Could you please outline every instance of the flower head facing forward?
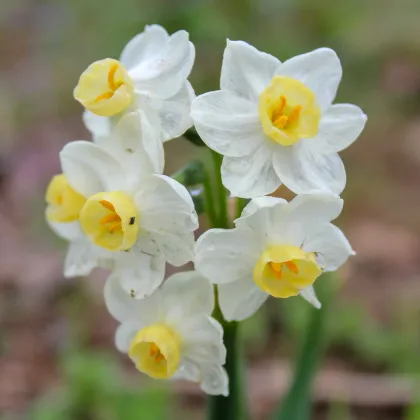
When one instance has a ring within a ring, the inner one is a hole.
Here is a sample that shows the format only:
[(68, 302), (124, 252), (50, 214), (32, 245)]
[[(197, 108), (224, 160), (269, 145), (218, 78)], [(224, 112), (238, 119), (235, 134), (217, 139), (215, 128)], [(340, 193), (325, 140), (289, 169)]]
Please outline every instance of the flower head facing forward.
[(88, 110), (85, 119), (87, 127), (92, 133), (95, 139), (100, 139), (104, 134), (108, 135), (111, 128), (122, 114), (140, 109), (144, 112), (153, 126), (158, 128), (161, 140), (168, 140), (182, 135), (193, 124), (189, 114), (191, 103), (195, 96), (192, 88), (187, 78), (192, 68), (195, 56), (195, 50), (186, 31), (179, 31), (170, 35), (159, 25), (146, 26), (144, 32), (137, 35), (124, 47), (119, 61), (108, 58), (94, 62), (83, 72), (74, 91), (74, 97)]
[(84, 199), (77, 220), (72, 223), (56, 223), (51, 227), (72, 243), (66, 263), (71, 269), (66, 270), (69, 275), (83, 275), (104, 261), (108, 261), (107, 266), (121, 273), (122, 285), (126, 291), (137, 298), (142, 298), (153, 292), (163, 281), (166, 261), (179, 267), (194, 258), (194, 231), (197, 227), (197, 217), (192, 199), (184, 187), (172, 179), (161, 174), (163, 170), (163, 145), (141, 111), (123, 115), (110, 137), (102, 140), (101, 145), (83, 141), (78, 141), (67, 144), (60, 153), (63, 174), (74, 192)]
[(282, 63), (273, 56), (261, 52), (242, 41), (228, 41), (224, 54), (220, 84), (221, 90), (200, 95), (193, 103), (191, 114), (198, 132), (208, 146), (224, 156), (222, 171), (223, 183), (234, 196), (251, 198), (271, 193), (283, 183), (296, 194), (320, 191), (336, 194), (340, 194), (344, 188), (346, 179), (343, 163), (337, 153), (350, 145), (359, 136), (365, 125), (366, 117), (357, 106), (346, 104), (332, 105), (342, 74), (340, 62), (334, 51), (324, 48), (292, 58)]
[(155, 324), (141, 329), (137, 333), (131, 342), (128, 354), (135, 363), (138, 370), (145, 373), (154, 378), (159, 379), (167, 379), (173, 376), (179, 367), (180, 361), (180, 356), (181, 340), (177, 333), (167, 326), (159, 324)]
[(225, 362), (226, 350), (223, 344), (223, 330), (220, 324), (210, 316), (214, 307), (214, 295), (211, 283), (196, 272), (184, 272), (172, 276), (151, 296), (142, 300), (134, 300), (122, 290), (117, 274), (110, 275), (105, 288), (105, 301), (110, 312), (121, 324), (116, 333), (116, 345), (119, 350), (128, 354), (138, 370), (156, 379), (185, 379), (198, 382), (204, 391), (214, 395), (228, 395), (228, 378), (222, 366)]
[(130, 249), (136, 242), (139, 230), (139, 213), (133, 201), (129, 195), (119, 191), (103, 192), (95, 194), (88, 199), (82, 209), (80, 217), (81, 226), (86, 235), (90, 237), (95, 244), (111, 251), (120, 251)]
[(286, 298), (300, 294), (317, 307), (321, 306), (313, 292), (313, 284), (322, 272), (335, 270), (344, 263), (353, 252), (349, 243), (341, 231), (329, 222), (340, 214), (342, 207), (342, 200), (338, 197), (326, 194), (299, 195), (289, 203), (280, 198), (264, 197), (252, 200), (244, 210), (241, 217), (235, 221), (236, 228), (230, 230), (218, 229), (211, 229), (200, 237), (197, 243), (195, 264), (198, 271), (218, 285), (219, 303), (226, 320), (242, 320), (252, 315), (270, 295), (279, 298)]
[(313, 137), (317, 134), (321, 113), (313, 92), (301, 82), (293, 78), (281, 76), (275, 76), (268, 87), (261, 93), (259, 101), (259, 114), (264, 133), (274, 141), (284, 146), (289, 146), (294, 144), (303, 138)]
[(254, 268), (253, 276), (255, 283), (260, 289), (277, 298), (285, 298), (298, 295), (303, 288), (311, 286), (322, 272), (322, 268), (318, 265), (314, 252), (306, 252), (297, 246), (291, 245), (278, 245), (267, 248), (262, 254)]

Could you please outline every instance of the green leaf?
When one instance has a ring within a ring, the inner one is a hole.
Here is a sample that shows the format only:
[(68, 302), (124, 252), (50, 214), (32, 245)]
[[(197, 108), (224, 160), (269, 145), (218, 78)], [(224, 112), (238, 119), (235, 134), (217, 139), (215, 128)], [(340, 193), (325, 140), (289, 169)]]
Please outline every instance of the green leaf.
[(418, 399), (409, 407), (408, 408), (406, 414), (404, 418), (407, 420), (420, 420), (420, 398), (416, 398)]
[(206, 210), (206, 205), (205, 201), (206, 189), (208, 181), (208, 177), (205, 166), (201, 161), (193, 160), (187, 164), (174, 174), (171, 177), (185, 186), (192, 197), (197, 214), (203, 214)]
[(194, 189), (188, 189), (193, 201), (195, 209), (198, 215), (199, 215), (205, 212), (205, 200), (203, 195), (204, 189), (205, 188), (198, 188), (198, 187)]
[(194, 187), (202, 184), (205, 182), (206, 174), (205, 166), (202, 162), (197, 160), (193, 160), (184, 166), (178, 171), (172, 175), (172, 178), (179, 182), (188, 188), (189, 187)]
[(186, 131), (183, 136), (189, 141), (195, 145), (201, 147), (206, 145), (198, 134), (194, 127)]
[(296, 364), (295, 371), (291, 386), (278, 411), (273, 417), (273, 420), (289, 420), (293, 419), (306, 420), (310, 420), (311, 402), (311, 388), (313, 379), (315, 375), (323, 352), (324, 344), (325, 321), (328, 314), (328, 309), (332, 295), (331, 285), (327, 283), (334, 277), (330, 274), (323, 274), (317, 281), (317, 291), (323, 306), (320, 310), (310, 307), (308, 309), (308, 321), (305, 334), (303, 338), (303, 344)]

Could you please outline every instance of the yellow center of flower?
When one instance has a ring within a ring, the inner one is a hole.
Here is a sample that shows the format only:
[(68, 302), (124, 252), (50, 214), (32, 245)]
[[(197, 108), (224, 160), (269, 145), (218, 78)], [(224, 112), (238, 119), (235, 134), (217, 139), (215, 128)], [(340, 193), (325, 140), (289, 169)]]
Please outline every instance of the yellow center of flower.
[(93, 63), (81, 74), (78, 84), (74, 90), (74, 97), (87, 109), (97, 115), (109, 117), (118, 114), (128, 107), (132, 102), (134, 98), (134, 90), (133, 83), (125, 67), (119, 61), (107, 58)]
[(310, 89), (301, 82), (293, 78), (282, 76), (275, 76), (267, 87), (260, 96), (259, 105), (259, 113), (264, 132), (269, 137), (276, 142), (284, 146), (289, 146), (295, 144), (299, 139), (313, 137), (317, 134), (321, 113), (314, 94)]
[(264, 251), (254, 268), (254, 280), (258, 287), (272, 296), (279, 298), (285, 298), (298, 295), (302, 289), (313, 284), (318, 276), (322, 273), (322, 269), (318, 266), (315, 256), (313, 252), (308, 253), (297, 247), (285, 245), (279, 246), (271, 246)]
[(166, 379), (172, 377), (178, 368), (180, 362), (181, 344), (180, 339), (176, 333), (164, 325), (157, 324), (146, 327), (139, 331), (131, 342), (129, 352), (129, 356), (134, 362), (138, 370), (156, 379)]
[(127, 250), (131, 248), (136, 242), (139, 229), (139, 216), (131, 197), (122, 192), (117, 191), (113, 192), (104, 192), (93, 195), (85, 203), (80, 213), (80, 223), (84, 232), (96, 245), (112, 251)]
[(72, 222), (77, 220), (81, 210), (86, 201), (85, 197), (75, 191), (69, 184), (64, 174), (60, 174), (53, 177), (47, 188), (46, 195), (46, 201), (48, 204), (46, 211), (46, 216), (49, 221), (62, 223), (67, 222)]

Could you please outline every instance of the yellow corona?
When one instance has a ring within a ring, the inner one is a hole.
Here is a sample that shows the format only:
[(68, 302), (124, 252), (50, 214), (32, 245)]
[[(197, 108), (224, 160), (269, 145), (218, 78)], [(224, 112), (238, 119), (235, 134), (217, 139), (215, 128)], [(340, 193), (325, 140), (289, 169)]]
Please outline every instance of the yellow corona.
[(134, 361), (138, 370), (156, 379), (167, 379), (173, 376), (177, 370), (180, 362), (181, 346), (180, 339), (176, 333), (166, 326), (158, 324), (149, 326), (140, 330), (132, 341), (130, 346), (129, 353), (130, 358)]
[(268, 87), (264, 90), (260, 96), (259, 105), (259, 113), (262, 126), (265, 134), (276, 142), (284, 146), (289, 146), (294, 144), (301, 139), (313, 137), (317, 134), (321, 113), (320, 109), (316, 102), (315, 94), (306, 86), (301, 82), (293, 78), (282, 76), (275, 76)]
[(264, 251), (254, 268), (254, 280), (258, 287), (272, 296), (279, 298), (286, 298), (298, 295), (302, 289), (313, 284), (318, 276), (322, 273), (322, 269), (318, 266), (315, 256), (313, 252), (308, 253), (297, 247), (287, 245), (271, 246)]
[(119, 191), (113, 192), (106, 192), (95, 194), (87, 200), (80, 213), (80, 224), (85, 234), (97, 245), (110, 251), (129, 250), (136, 242), (139, 229), (139, 215), (130, 196)]
[(48, 204), (46, 211), (46, 216), (49, 221), (61, 223), (72, 222), (78, 220), (80, 212), (86, 201), (85, 197), (75, 191), (69, 184), (64, 174), (60, 174), (53, 177), (47, 188), (46, 195), (46, 200)]
[(123, 111), (130, 106), (134, 98), (134, 90), (133, 83), (125, 67), (119, 61), (109, 58), (92, 63), (81, 75), (78, 84), (74, 90), (74, 97), (87, 109), (93, 113), (102, 116), (109, 117), (117, 114)]

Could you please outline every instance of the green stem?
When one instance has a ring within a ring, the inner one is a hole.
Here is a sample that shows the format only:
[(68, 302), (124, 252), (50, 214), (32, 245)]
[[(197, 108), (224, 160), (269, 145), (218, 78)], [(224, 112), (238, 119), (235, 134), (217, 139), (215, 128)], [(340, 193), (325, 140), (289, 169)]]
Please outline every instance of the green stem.
[(214, 227), (218, 225), (218, 220), (213, 195), (213, 191), (212, 184), (209, 172), (207, 170), (203, 184), (204, 188), (205, 210), (209, 220), (211, 226)]
[(229, 397), (219, 396), (209, 396), (208, 401), (208, 411), (207, 418), (210, 420), (240, 420), (245, 418), (245, 405), (243, 385), (245, 381), (242, 375), (243, 371), (243, 358), (241, 352), (239, 336), (238, 323), (236, 322), (227, 323), (223, 320), (224, 334), (224, 343), (226, 347), (227, 353), (225, 368), (229, 378)]
[(221, 167), (223, 156), (217, 153), (218, 152), (211, 151), (212, 159), (214, 168), (215, 180), (216, 191), (219, 211), (218, 216), (218, 224), (214, 227), (223, 228), (228, 228), (229, 226), (228, 210), (227, 203), (227, 193), (225, 188), (222, 182), (221, 171)]
[[(244, 364), (237, 322), (226, 322), (222, 315), (218, 301), (217, 287), (215, 287), (215, 298), (216, 304), (213, 316), (222, 324), (224, 331), (224, 343), (227, 351), (225, 368), (229, 378), (229, 396), (209, 396), (208, 401), (208, 412), (207, 416), (208, 420), (241, 420), (245, 419), (246, 407), (245, 402), (243, 385), (245, 381), (243, 374), (245, 370), (243, 364)], [(223, 185), (221, 175), (221, 166), (223, 157), (214, 151), (211, 151), (214, 173), (215, 198), (218, 205), (218, 216), (212, 226), (218, 228), (228, 228), (229, 226), (227, 191)], [(210, 221), (212, 217), (209, 212)]]
[(308, 420), (311, 418), (311, 391), (312, 383), (314, 378), (324, 350), (326, 330), (326, 323), (328, 315), (328, 308), (331, 303), (333, 295), (329, 281), (334, 274), (324, 273), (321, 278), (316, 281), (322, 286), (317, 289), (321, 292), (322, 309), (309, 308), (308, 321), (304, 337), (304, 341), (297, 360), (293, 380), (288, 393), (284, 399), (280, 408), (273, 418), (277, 420), (287, 420), (291, 419)]

